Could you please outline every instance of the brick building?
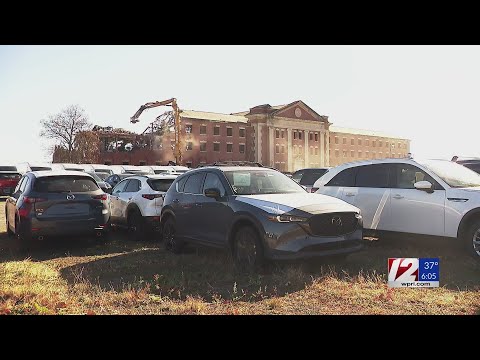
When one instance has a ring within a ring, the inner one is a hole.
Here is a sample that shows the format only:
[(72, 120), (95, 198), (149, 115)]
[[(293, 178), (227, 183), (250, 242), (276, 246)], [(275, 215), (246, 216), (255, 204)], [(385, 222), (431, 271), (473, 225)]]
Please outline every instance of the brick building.
[(370, 159), (395, 158), (399, 158), (406, 157), (410, 151), (410, 140), (389, 135), (374, 131), (330, 126), (330, 166), (335, 166), (347, 162)]
[[(284, 171), (293, 171), (307, 167), (335, 166), (343, 162), (368, 158), (403, 156), (409, 152), (409, 141), (368, 131), (333, 127), (326, 116), (320, 115), (302, 101), (296, 101), (286, 105), (273, 106), (266, 104), (253, 107), (247, 111), (229, 114), (184, 110), (180, 112), (183, 143), (182, 155), (184, 164), (191, 167), (221, 161), (254, 161)], [(106, 164), (162, 165), (174, 160), (174, 133), (167, 131), (162, 136), (154, 133), (139, 135), (100, 130), (99, 135), (103, 145), (99, 161)]]

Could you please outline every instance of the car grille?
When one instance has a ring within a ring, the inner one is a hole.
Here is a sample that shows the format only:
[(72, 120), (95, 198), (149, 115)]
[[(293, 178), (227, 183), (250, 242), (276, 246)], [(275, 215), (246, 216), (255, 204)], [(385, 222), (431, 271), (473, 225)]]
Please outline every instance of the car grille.
[(312, 216), (308, 221), (310, 229), (313, 235), (320, 236), (339, 236), (343, 235), (348, 234), (356, 230), (358, 222), (358, 220), (355, 213), (329, 213), (325, 214), (321, 214)]

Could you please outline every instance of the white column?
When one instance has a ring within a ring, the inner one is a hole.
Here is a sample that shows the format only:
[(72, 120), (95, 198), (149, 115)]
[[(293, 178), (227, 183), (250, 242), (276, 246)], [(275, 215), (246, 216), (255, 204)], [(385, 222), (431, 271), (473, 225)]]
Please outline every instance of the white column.
[(324, 137), (325, 135), (325, 131), (322, 129), (319, 134), (320, 142), (319, 150), (320, 152), (320, 166), (324, 167), (325, 165), (326, 167), (325, 156), (325, 141)]
[(254, 123), (255, 139), (255, 157), (254, 157), (256, 162), (260, 162), (260, 151), (261, 153), (260, 144), (260, 137), (261, 137), (259, 124), (257, 122), (255, 125)]
[(275, 165), (274, 158), (275, 160), (275, 153), (274, 134), (274, 127), (266, 125), (268, 126), (269, 146), (269, 157), (268, 155), (270, 167), (274, 167)]
[(291, 128), (287, 128), (287, 143), (288, 159), (287, 170), (288, 172), (292, 172), (293, 170), (293, 155), (292, 136), (292, 130)]
[(304, 132), (304, 167), (306, 168), (310, 167), (309, 156), (309, 132), (310, 131), (306, 130)]
[(325, 138), (326, 146), (324, 150), (326, 155), (326, 162), (325, 166), (330, 166), (330, 134), (328, 130), (326, 131), (325, 132)]

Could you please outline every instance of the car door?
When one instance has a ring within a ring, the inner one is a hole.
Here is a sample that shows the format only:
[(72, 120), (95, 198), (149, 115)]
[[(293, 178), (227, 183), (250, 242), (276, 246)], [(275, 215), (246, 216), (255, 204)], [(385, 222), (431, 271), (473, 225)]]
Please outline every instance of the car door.
[(177, 224), (177, 230), (180, 236), (189, 239), (198, 240), (200, 236), (199, 235), (202, 211), (202, 189), (205, 172), (198, 172), (189, 176), (184, 186), (181, 203), (179, 205), (179, 209), (176, 214)]
[(136, 179), (130, 179), (123, 192), (120, 193), (118, 198), (119, 204), (119, 209), (120, 217), (122, 222), (127, 222), (127, 210), (128, 206), (132, 201), (136, 194), (141, 188), (141, 184), (140, 180)]
[(110, 198), (110, 205), (111, 221), (117, 224), (120, 220), (121, 214), (120, 208), (121, 210), (120, 198), (119, 198), (121, 194), (124, 190), (130, 180), (129, 179), (125, 179), (117, 184), (114, 188), (111, 195), (109, 196)]
[(357, 167), (355, 179), (355, 187), (345, 188), (343, 196), (346, 201), (361, 209), (363, 220), (364, 228), (375, 230), (390, 230), (391, 225), (390, 186), (390, 171), (391, 165), (387, 163), (381, 163), (361, 166)]
[[(392, 231), (429, 235), (444, 236), (445, 228), (445, 210), (446, 192), (444, 188), (423, 170), (411, 164), (403, 164), (399, 163), (391, 166), (394, 170), (393, 175), (394, 182), (391, 191), (391, 204), (392, 218), (391, 227)], [(429, 192), (415, 189), (414, 182), (427, 180), (435, 186), (433, 192)]]
[[(225, 243), (228, 227), (231, 222), (233, 214), (232, 210), (229, 208), (227, 194), (224, 185), (218, 175), (212, 172), (208, 172), (206, 175), (202, 191), (203, 195), (197, 199), (199, 210), (200, 208), (199, 215), (198, 232), (199, 240), (206, 242), (222, 245)], [(220, 190), (221, 197), (217, 199), (207, 197), (203, 194), (205, 190), (210, 188), (216, 188)]]
[(326, 195), (332, 196), (343, 200), (353, 205), (355, 199), (354, 196), (358, 191), (355, 187), (355, 180), (357, 169), (357, 167), (351, 167), (341, 171), (336, 175), (329, 181), (318, 189), (317, 192)]

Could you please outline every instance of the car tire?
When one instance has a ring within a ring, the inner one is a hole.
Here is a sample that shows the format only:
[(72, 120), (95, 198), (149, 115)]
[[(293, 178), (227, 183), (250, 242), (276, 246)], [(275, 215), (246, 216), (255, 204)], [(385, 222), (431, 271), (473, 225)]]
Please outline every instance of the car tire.
[(463, 240), (463, 244), (469, 254), (473, 257), (480, 261), (480, 219), (476, 221), (469, 227), (465, 233)]
[(232, 244), (232, 253), (234, 265), (236, 270), (243, 273), (247, 273), (256, 272), (262, 269), (265, 264), (264, 254), (262, 245), (258, 235), (254, 228), (250, 226), (243, 226), (236, 231)]
[(30, 235), (25, 234), (20, 231), (18, 219), (16, 219), (15, 222), (15, 232), (14, 234), (16, 238), (18, 250), (21, 252), (26, 253), (24, 252), (29, 252), (32, 244), (31, 239), (32, 239)]
[(10, 229), (10, 227), (8, 219), (8, 215), (6, 213), (5, 217), (6, 215), (6, 227), (7, 235), (8, 237), (12, 237), (14, 236), (14, 232)]
[(130, 240), (135, 241), (140, 241), (145, 239), (145, 226), (143, 218), (138, 210), (134, 210), (129, 213), (127, 220), (128, 226), (128, 236)]
[(184, 246), (184, 242), (179, 239), (176, 235), (176, 224), (174, 218), (168, 218), (162, 227), (162, 234), (163, 242), (165, 250), (169, 251), (173, 253), (178, 254), (182, 252)]

